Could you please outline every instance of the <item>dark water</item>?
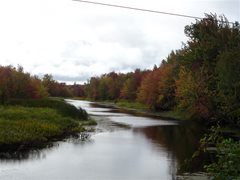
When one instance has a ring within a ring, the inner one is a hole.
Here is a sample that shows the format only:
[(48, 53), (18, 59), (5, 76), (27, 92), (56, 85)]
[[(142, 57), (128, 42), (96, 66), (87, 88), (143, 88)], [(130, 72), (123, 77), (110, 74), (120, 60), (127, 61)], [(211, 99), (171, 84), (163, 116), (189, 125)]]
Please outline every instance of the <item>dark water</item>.
[(53, 147), (32, 151), (25, 154), (20, 157), (0, 159), (0, 180), (53, 180), (67, 180), (90, 179), (115, 180), (151, 180), (160, 179), (167, 180), (176, 179), (178, 169), (185, 158), (190, 157), (196, 147), (199, 136), (199, 127), (193, 124), (182, 123), (175, 121), (158, 119), (151, 117), (144, 117), (124, 113), (116, 109), (103, 107), (84, 101), (77, 101), (69, 100), (69, 102), (77, 106), (80, 106), (88, 111), (98, 122), (95, 133), (92, 133), (90, 139), (85, 141), (71, 138), (61, 142), (57, 142)]

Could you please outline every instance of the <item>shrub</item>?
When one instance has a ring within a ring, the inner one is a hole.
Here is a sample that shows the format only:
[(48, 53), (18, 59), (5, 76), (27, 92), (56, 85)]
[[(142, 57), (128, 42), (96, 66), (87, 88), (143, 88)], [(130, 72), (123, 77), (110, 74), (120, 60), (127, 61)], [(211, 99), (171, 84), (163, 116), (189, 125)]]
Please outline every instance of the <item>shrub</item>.
[(240, 141), (234, 141), (233, 139), (229, 138), (223, 138), (220, 133), (220, 126), (211, 128), (211, 132), (210, 134), (205, 136), (201, 141), (202, 146), (206, 148), (209, 144), (213, 145), (214, 143), (216, 146), (216, 156), (217, 160), (211, 164), (205, 166), (206, 170), (215, 178), (213, 179), (222, 180), (240, 180)]

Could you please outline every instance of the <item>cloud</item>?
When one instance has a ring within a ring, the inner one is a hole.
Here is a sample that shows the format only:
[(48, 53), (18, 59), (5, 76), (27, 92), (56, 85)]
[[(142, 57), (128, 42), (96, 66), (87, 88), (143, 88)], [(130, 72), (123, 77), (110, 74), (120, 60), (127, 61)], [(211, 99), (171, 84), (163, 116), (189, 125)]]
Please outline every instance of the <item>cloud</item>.
[[(169, 54), (171, 50), (181, 48), (181, 42), (185, 42), (187, 39), (184, 34), (184, 26), (190, 24), (196, 20), (190, 19), (151, 13), (147, 13), (129, 10), (92, 5), (69, 0), (24, 0), (20, 1), (16, 0), (9, 0), (7, 1), (0, 1), (0, 20), (1, 24), (0, 37), (0, 65), (7, 65), (11, 64), (15, 66), (19, 64), (23, 66), (25, 70), (33, 74), (41, 75), (48, 73), (52, 74), (58, 81), (75, 82), (80, 82), (87, 81), (91, 76), (98, 75), (112, 71), (121, 72), (131, 71), (137, 68), (152, 68), (154, 64), (159, 65), (164, 58)], [(151, 0), (139, 0), (137, 4), (135, 0), (122, 1), (116, 0), (101, 0), (101, 2), (116, 4), (176, 13), (186, 14), (203, 17), (204, 13), (215, 12), (218, 14), (225, 14), (230, 21), (235, 21), (240, 19), (239, 10), (239, 0), (187, 0), (183, 1), (171, 0), (167, 1)]]

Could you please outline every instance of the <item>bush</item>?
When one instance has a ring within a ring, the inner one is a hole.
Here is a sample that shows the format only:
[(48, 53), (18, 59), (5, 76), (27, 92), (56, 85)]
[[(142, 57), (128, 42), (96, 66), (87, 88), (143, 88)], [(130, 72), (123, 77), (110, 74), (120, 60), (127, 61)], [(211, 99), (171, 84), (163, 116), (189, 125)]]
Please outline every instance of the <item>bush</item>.
[(202, 146), (206, 148), (209, 144), (213, 145), (213, 143), (216, 147), (216, 156), (217, 160), (211, 164), (210, 165), (206, 165), (205, 168), (214, 178), (214, 179), (221, 180), (240, 180), (240, 141), (234, 141), (233, 139), (229, 138), (223, 138), (220, 133), (220, 128), (219, 126), (211, 129), (211, 133), (203, 138), (201, 141)]

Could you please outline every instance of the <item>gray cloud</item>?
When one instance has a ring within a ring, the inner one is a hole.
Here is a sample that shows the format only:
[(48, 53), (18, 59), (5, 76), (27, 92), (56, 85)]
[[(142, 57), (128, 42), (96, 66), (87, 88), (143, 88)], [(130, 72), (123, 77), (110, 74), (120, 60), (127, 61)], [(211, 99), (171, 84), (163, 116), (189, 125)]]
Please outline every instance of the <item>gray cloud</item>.
[[(14, 0), (10, 1), (0, 1), (0, 23), (1, 21), (0, 44), (1, 52), (0, 57), (2, 66), (10, 64), (14, 65), (21, 64), (25, 70), (33, 74), (42, 74), (51, 73), (58, 81), (75, 82), (83, 82), (93, 76), (112, 71), (121, 72), (131, 71), (137, 68), (152, 68), (154, 64), (159, 65), (161, 62), (172, 50), (181, 48), (181, 42), (186, 42), (187, 39), (184, 34), (184, 26), (193, 23), (195, 19), (190, 19), (178, 17), (113, 8), (90, 5), (72, 1), (64, 0), (45, 0), (34, 2), (27, 0), (18, 1)], [(114, 0), (102, 0), (102, 2), (120, 4), (155, 10), (185, 14), (203, 17), (205, 13), (210, 13), (225, 14), (230, 21), (235, 21), (240, 19), (240, 4), (239, 0), (188, 0), (187, 1), (171, 0), (162, 2), (158, 0), (140, 0), (137, 4), (135, 0), (122, 1)]]
[(74, 77), (67, 76), (61, 75), (53, 75), (54, 79), (58, 81), (70, 83), (71, 84), (75, 82), (78, 83), (83, 83), (87, 81), (85, 80), (89, 78), (89, 75), (82, 75)]

